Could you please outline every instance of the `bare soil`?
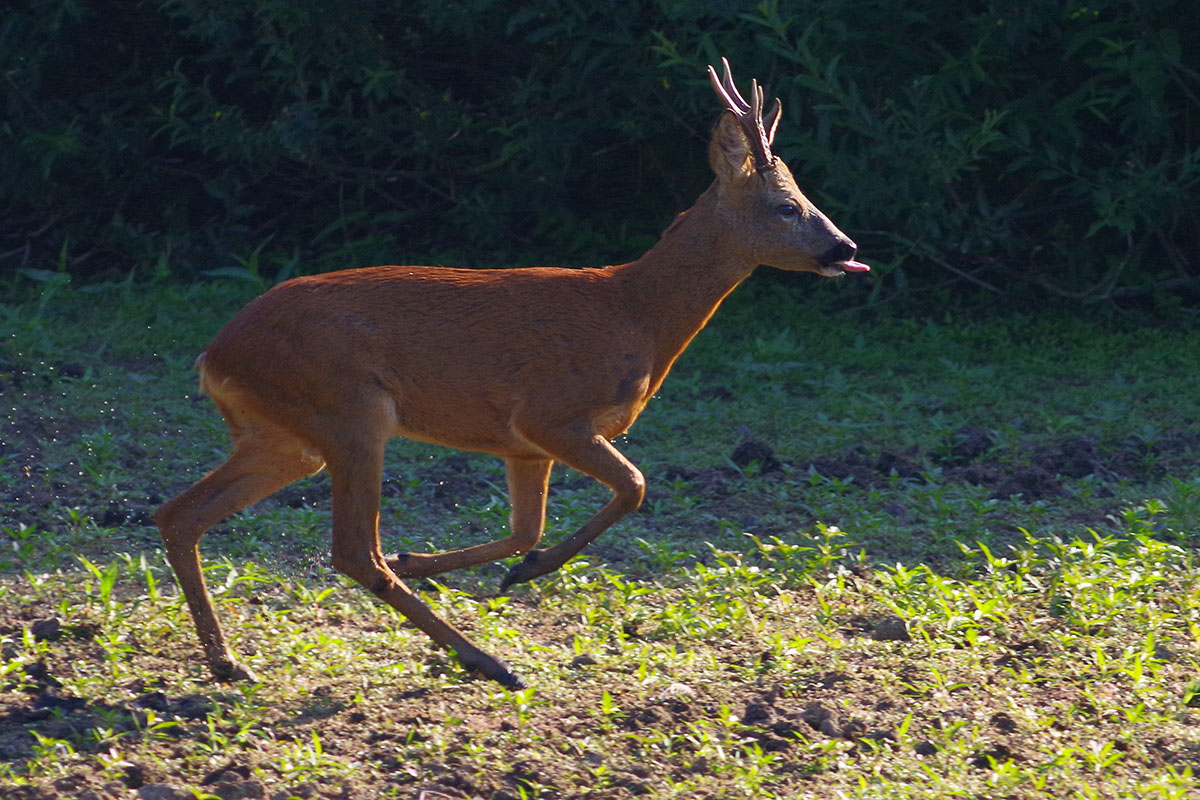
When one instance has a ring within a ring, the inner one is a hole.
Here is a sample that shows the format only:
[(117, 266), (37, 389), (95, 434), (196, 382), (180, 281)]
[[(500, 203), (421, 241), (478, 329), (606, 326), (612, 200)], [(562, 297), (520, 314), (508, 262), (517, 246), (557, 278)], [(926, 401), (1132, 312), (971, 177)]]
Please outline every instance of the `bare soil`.
[[(232, 689), (212, 683), (204, 692), (176, 694), (138, 680), (104, 700), (73, 697), (54, 675), (72, 661), (98, 658), (94, 627), (52, 623), (36, 608), (3, 615), (0, 636), (28, 630), (53, 638), (52, 656), (25, 669), (31, 683), (24, 692), (0, 691), (0, 758), (18, 764), (32, 757), (37, 743), (30, 734), (81, 743), (80, 750), (102, 755), (103, 746), (86, 744), (93, 729), (139, 739), (150, 717), (177, 722), (167, 737), (147, 743), (144, 758), (119, 764), (106, 778), (99, 769), (77, 770), (31, 786), (0, 786), (5, 800), (115, 800), (135, 795), (143, 800), (188, 800), (185, 779), (223, 800), (290, 797), (353, 800), (387, 796), (460, 799), (519, 800), (523, 788), (558, 798), (632, 798), (651, 793), (665, 775), (676, 783), (714, 768), (688, 732), (736, 724), (741, 742), (778, 756), (771, 766), (776, 792), (812, 792), (836, 777), (805, 742), (845, 742), (844, 768), (882, 747), (904, 758), (925, 759), (940, 770), (988, 770), (1000, 761), (1034, 762), (1045, 757), (1048, 735), (1003, 708), (1015, 669), (1032, 677), (1020, 702), (1064, 720), (1060, 731), (1078, 727), (1099, 738), (1112, 737), (1115, 723), (1092, 706), (1096, 696), (1062, 677), (1061, 664), (1072, 655), (1041, 639), (1004, 641), (995, 650), (999, 655), (978, 666), (971, 683), (933, 689), (937, 666), (907, 656), (892, 644), (909, 639), (902, 621), (885, 615), (852, 615), (842, 619), (841, 636), (859, 654), (849, 670), (831, 671), (817, 659), (797, 661), (784, 680), (772, 679), (771, 655), (730, 642), (713, 650), (729, 680), (715, 684), (673, 683), (651, 693), (618, 674), (599, 674), (593, 658), (575, 658), (568, 692), (524, 713), (487, 701), (484, 681), (458, 688), (448, 700), (439, 689), (370, 686), (367, 704), (357, 700), (363, 684), (312, 676), (302, 699), (270, 703), (261, 724), (272, 741), (232, 750), (238, 755), (196, 762), (193, 745), (238, 734), (238, 725), (225, 722), (214, 732), (205, 721), (220, 706), (236, 700)], [(1120, 752), (1128, 769), (1200, 769), (1200, 716), (1184, 715), (1175, 729), (1119, 741)], [(326, 753), (359, 761), (363, 768), (326, 780), (291, 781), (267, 760), (273, 748), (306, 743), (316, 730)], [(968, 753), (942, 753), (941, 732), (963, 723), (983, 729), (982, 745)], [(195, 652), (134, 652), (147, 673), (170, 668), (163, 656), (193, 659)], [(605, 730), (587, 709), (603, 689), (617, 707)], [(404, 757), (407, 747), (433, 739), (445, 742), (440, 755), (415, 762)], [(346, 636), (371, 635), (371, 620), (356, 618), (337, 621)], [(484, 769), (467, 754), (482, 745), (499, 754)], [(1117, 689), (1104, 700), (1134, 705), (1140, 700), (1133, 689)], [(672, 732), (677, 740), (668, 754), (643, 743)], [(609, 785), (597, 795), (593, 768), (607, 766)], [(536, 731), (537, 747), (521, 748), (521, 731)], [(579, 753), (564, 743), (594, 742)], [(430, 650), (430, 662), (445, 663), (445, 655)], [(764, 679), (745, 680), (746, 670), (758, 670)], [(907, 745), (900, 745), (899, 726), (908, 729)], [(1166, 664), (1175, 661), (1174, 652), (1161, 653)]]

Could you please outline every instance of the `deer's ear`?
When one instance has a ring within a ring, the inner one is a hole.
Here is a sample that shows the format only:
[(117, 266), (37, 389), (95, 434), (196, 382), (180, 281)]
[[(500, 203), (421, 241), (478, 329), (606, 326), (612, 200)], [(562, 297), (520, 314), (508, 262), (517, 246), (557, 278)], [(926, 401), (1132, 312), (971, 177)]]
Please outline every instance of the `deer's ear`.
[(730, 111), (722, 114), (713, 133), (709, 148), (709, 162), (720, 183), (726, 183), (734, 179), (747, 177), (754, 172), (753, 150), (736, 117)]

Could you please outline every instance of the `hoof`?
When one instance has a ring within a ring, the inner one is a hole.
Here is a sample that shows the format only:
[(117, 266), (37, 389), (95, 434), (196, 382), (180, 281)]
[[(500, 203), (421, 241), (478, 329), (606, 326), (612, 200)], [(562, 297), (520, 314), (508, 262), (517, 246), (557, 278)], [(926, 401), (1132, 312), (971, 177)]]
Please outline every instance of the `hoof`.
[(476, 673), (483, 677), (494, 681), (506, 688), (514, 690), (525, 689), (526, 685), (504, 662), (494, 658), (481, 651), (477, 651), (467, 656), (458, 653), (458, 659), (469, 672)]
[(221, 682), (237, 682), (246, 681), (252, 683), (259, 683), (260, 681), (257, 675), (250, 669), (237, 662), (231, 662), (212, 666), (212, 672), (215, 678)]
[(542, 551), (533, 550), (529, 552), (525, 557), (508, 571), (500, 583), (500, 590), (503, 591), (516, 584), (530, 581), (544, 573), (539, 567), (539, 562)]
[(527, 688), (527, 684), (519, 677), (506, 667), (504, 667), (499, 674), (487, 676), (509, 690), (521, 690)]

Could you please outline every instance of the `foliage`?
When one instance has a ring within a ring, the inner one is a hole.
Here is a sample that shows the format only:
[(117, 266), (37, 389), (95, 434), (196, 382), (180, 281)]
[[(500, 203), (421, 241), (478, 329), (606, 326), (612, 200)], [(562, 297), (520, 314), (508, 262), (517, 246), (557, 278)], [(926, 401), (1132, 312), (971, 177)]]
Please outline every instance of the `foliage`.
[(0, 63), (3, 85), (0, 268), (62, 269), (92, 281), (138, 270), (188, 277), (210, 269), (262, 270), (266, 277), (387, 261), (454, 261), (479, 264), (586, 263), (634, 257), (709, 180), (702, 147), (715, 110), (702, 65), (728, 55), (743, 82), (756, 75), (785, 105), (778, 147), (822, 207), (856, 237), (883, 277), (873, 285), (878, 297), (934, 286), (948, 278), (997, 291), (1027, 284), (1082, 298), (1170, 292), (1191, 303), (1197, 275), (1200, 88), (1200, 10), (1189, 0), (987, 3), (963, 15), (940, 4), (881, 0), (778, 2), (587, 4), (558, 0), (533, 5), (485, 0), (392, 4), (290, 0), (249, 3), (188, 0), (28, 0), (0, 18)]
[(853, 26), (838, 3), (824, 3), (826, 14), (784, 13), (785, 4), (765, 3), (747, 18), (759, 26), (758, 44), (775, 56), (771, 68), (792, 77), (771, 85), (811, 112), (797, 151), (826, 187), (849, 185), (853, 191), (830, 191), (845, 205), (838, 215), (880, 231), (895, 247), (898, 284), (936, 263), (981, 286), (1025, 279), (1076, 296), (1111, 296), (1117, 287), (1163, 278), (1195, 279), (1198, 273), (1192, 257), (1200, 220), (1188, 200), (1200, 182), (1200, 141), (1195, 132), (1200, 76), (1184, 59), (1198, 19), (1193, 4), (1104, 2), (1087, 6), (1057, 2), (991, 5), (966, 15), (946, 15), (939, 5), (886, 2), (856, 4)]

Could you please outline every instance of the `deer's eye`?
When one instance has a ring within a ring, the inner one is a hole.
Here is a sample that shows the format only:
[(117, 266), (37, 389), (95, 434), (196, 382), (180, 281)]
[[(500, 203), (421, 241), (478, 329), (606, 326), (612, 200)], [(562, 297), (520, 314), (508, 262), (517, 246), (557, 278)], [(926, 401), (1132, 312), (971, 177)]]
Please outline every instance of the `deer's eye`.
[(788, 203), (786, 204), (779, 205), (776, 210), (779, 216), (785, 219), (793, 219), (799, 214), (799, 210), (796, 205)]

